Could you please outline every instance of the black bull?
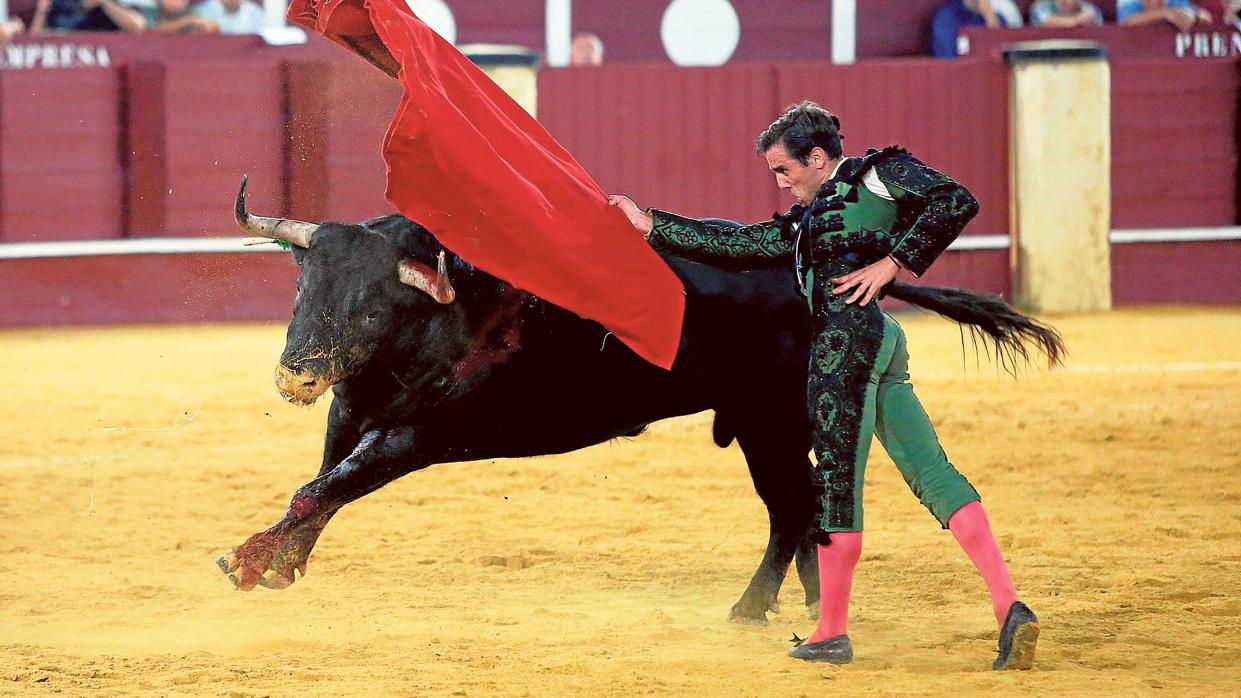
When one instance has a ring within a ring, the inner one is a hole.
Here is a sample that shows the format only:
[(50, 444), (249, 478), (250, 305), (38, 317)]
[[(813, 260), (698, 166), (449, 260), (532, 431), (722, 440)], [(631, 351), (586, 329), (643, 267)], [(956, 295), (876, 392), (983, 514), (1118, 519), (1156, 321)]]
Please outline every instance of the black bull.
[[(667, 372), (642, 360), (600, 326), (506, 284), (453, 256), (446, 258), (429, 232), (402, 216), (389, 216), (358, 225), (327, 223), (318, 226), (249, 216), (244, 212), (244, 187), (238, 199), (238, 221), (252, 233), (294, 241), (292, 252), (301, 269), (293, 314), (276, 384), (288, 400), (306, 405), (331, 386), (334, 392), (319, 475), (296, 490), (287, 513), (273, 527), (256, 534), (218, 561), (239, 589), (287, 587), (304, 568), (320, 532), (339, 508), (406, 474), (439, 463), (562, 453), (637, 433), (656, 420), (714, 409), (714, 441), (724, 447), (736, 439), (747, 461), (754, 486), (769, 512), (769, 543), (755, 574), (730, 614), (738, 622), (764, 623), (794, 557), (808, 607), (817, 609), (818, 593), (816, 550), (805, 536), (815, 511), (808, 458), (811, 442), (806, 403), (809, 316), (787, 268), (736, 273), (671, 257), (664, 259), (684, 283), (687, 298), (683, 333), (676, 364)], [(1004, 317), (993, 299), (983, 314), (950, 300), (940, 311), (974, 324), (997, 323), (1011, 335), (1016, 312)], [(456, 298), (432, 291), (449, 285)], [(281, 234), (290, 226), (304, 226), (294, 235)]]

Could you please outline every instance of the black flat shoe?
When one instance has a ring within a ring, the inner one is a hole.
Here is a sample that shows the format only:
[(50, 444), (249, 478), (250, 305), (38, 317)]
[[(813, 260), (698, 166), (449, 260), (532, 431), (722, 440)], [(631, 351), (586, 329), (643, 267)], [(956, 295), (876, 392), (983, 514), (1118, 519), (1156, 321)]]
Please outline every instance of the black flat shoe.
[(853, 656), (851, 641), (847, 635), (840, 635), (824, 641), (811, 643), (803, 643), (792, 648), (788, 653), (790, 657), (810, 662), (825, 662), (839, 665), (851, 663)]
[(992, 666), (994, 670), (1012, 669), (1019, 670), (1029, 670), (1033, 665), (1037, 640), (1040, 631), (1037, 616), (1023, 603), (1017, 600), (1011, 606), (1006, 616), (999, 638), (998, 655)]

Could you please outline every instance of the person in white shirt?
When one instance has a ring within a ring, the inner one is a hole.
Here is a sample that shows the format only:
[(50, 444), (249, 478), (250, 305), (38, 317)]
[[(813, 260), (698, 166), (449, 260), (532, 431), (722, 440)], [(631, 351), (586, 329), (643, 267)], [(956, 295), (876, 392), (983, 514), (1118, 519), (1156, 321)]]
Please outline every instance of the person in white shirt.
[(7, 45), (11, 40), (25, 31), (25, 23), (19, 18), (14, 17), (0, 23), (0, 46)]
[[(1012, 0), (991, 0), (990, 5), (993, 12), (997, 16), (1003, 21), (1004, 26), (1009, 27), (1019, 27), (1023, 26), (1023, 21), (1022, 12)], [(984, 5), (987, 3), (978, 3)]]
[(1232, 26), (1241, 30), (1241, 0), (1224, 0), (1224, 23)]
[(195, 15), (213, 21), (218, 25), (221, 34), (258, 34), (263, 31), (265, 24), (265, 15), (262, 7), (250, 0), (206, 0), (196, 6), (193, 11)]

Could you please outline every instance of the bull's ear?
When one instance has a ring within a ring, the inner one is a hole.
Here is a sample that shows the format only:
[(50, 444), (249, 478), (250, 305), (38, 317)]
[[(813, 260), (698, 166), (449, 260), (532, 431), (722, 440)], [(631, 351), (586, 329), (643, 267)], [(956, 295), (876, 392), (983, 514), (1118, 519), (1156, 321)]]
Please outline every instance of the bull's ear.
[(299, 247), (294, 245), (289, 248), (290, 251), (295, 262), (299, 267), (303, 265), (303, 260), (307, 252), (306, 248)]
[(433, 270), (429, 267), (413, 259), (406, 259), (400, 262), (398, 267), (399, 277), (402, 283), (416, 288), (426, 293), (441, 304), (451, 304), (455, 298), (456, 294), (450, 280), (444, 251), (440, 251), (438, 258), (437, 270)]

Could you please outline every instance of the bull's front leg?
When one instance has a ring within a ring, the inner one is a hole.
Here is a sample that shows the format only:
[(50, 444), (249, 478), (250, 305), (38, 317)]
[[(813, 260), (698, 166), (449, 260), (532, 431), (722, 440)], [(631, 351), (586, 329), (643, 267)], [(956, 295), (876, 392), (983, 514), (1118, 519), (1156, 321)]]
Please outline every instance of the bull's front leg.
[(254, 535), (216, 562), (238, 589), (250, 591), (257, 585), (278, 589), (289, 586), (295, 579), (294, 570), (305, 574), (306, 562), (317, 539), (333, 514), (343, 506), (412, 471), (425, 467), (428, 463), (416, 459), (414, 429), (407, 427), (397, 429), (369, 431), (363, 434), (355, 450), (336, 465), (297, 490), (285, 515), (273, 526)]
[[(284, 546), (275, 552), (271, 568), (288, 571), (287, 575), (270, 574), (260, 579), (260, 584), (271, 587), (280, 584), (286, 586), (294, 580), (291, 572), (295, 569), (305, 576), (309, 556), (315, 545), (320, 534), (337, 510), (328, 512), (299, 528), (297, 533), (288, 537)], [(326, 475), (350, 455), (358, 446), (362, 433), (360, 426), (352, 417), (352, 412), (343, 399), (333, 399), (328, 417), (323, 457), (316, 477), (322, 477)]]

